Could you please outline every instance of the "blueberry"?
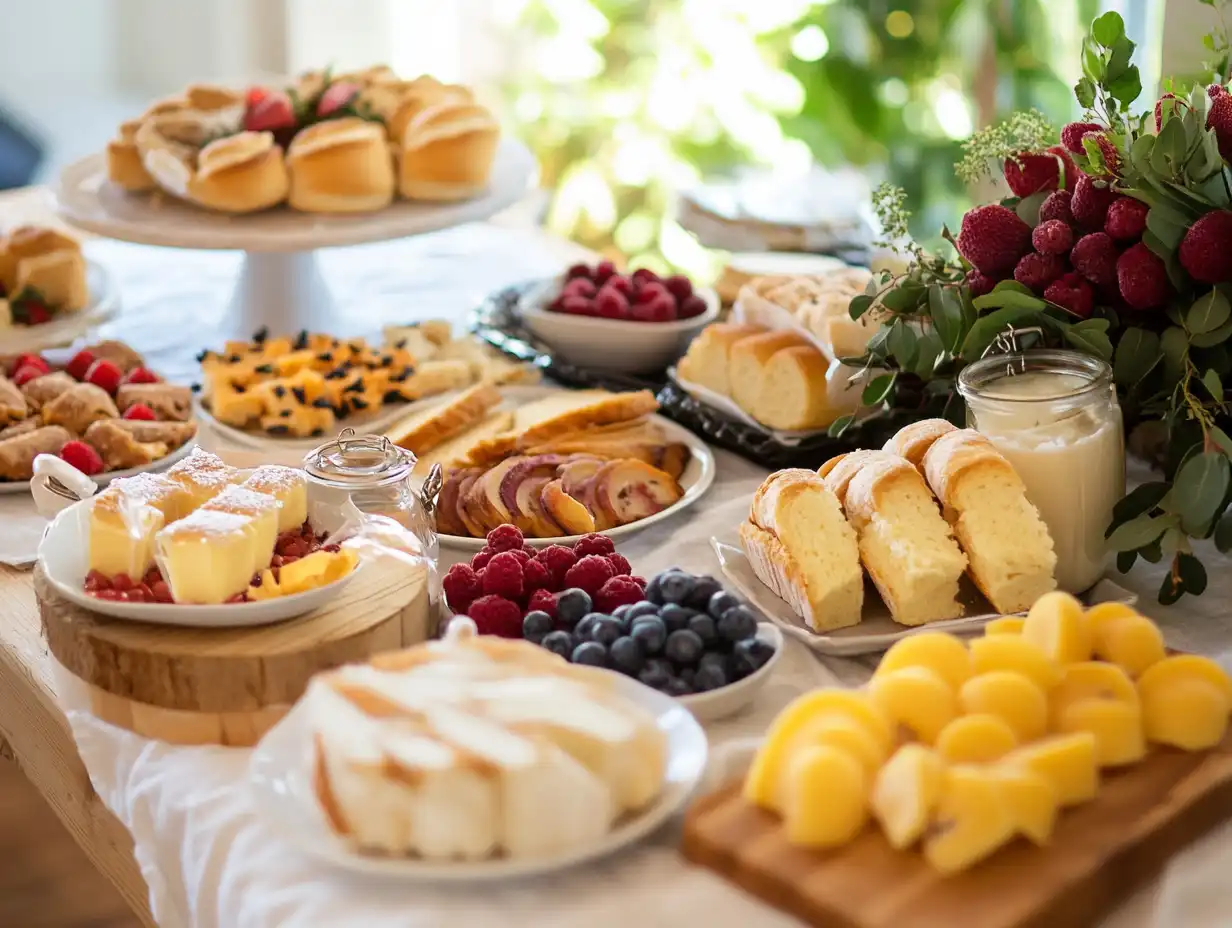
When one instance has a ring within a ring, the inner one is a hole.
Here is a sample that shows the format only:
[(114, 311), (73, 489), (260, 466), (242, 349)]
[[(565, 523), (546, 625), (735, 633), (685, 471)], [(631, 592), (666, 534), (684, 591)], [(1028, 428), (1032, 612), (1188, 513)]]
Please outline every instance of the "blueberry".
[(643, 594), (646, 600), (653, 605), (662, 605), (665, 601), (662, 597), (662, 593), (660, 587), (660, 578), (656, 575), (649, 580)]
[(670, 677), (664, 690), (667, 694), (675, 697), (689, 695), (693, 693), (695, 689), (680, 677)]
[(718, 641), (718, 634), (716, 624), (713, 618), (706, 614), (699, 613), (690, 617), (687, 624), (687, 628), (697, 634), (707, 649), (711, 647)]
[(705, 649), (700, 637), (694, 632), (687, 629), (670, 632), (666, 642), (665, 651), (668, 658), (678, 664), (689, 665), (696, 664)]
[(722, 669), (726, 672), (728, 665), (728, 656), (720, 652), (710, 651), (702, 655), (698, 663), (699, 670), (708, 666), (716, 666)]
[(648, 671), (653, 670), (661, 674), (665, 677), (672, 676), (674, 672), (671, 662), (663, 658), (653, 657), (646, 660), (645, 664), (644, 671)]
[(662, 666), (651, 662), (647, 663), (638, 675), (640, 682), (655, 689), (664, 690), (670, 678), (669, 671)]
[(611, 646), (617, 639), (625, 635), (625, 630), (620, 621), (610, 616), (603, 616), (596, 620), (590, 632), (589, 639), (602, 645), (606, 648)]
[(630, 634), (632, 638), (638, 642), (646, 655), (657, 655), (661, 653), (666, 641), (668, 632), (666, 626), (658, 616), (642, 616), (633, 622)]
[(613, 611), (612, 615), (619, 619), (627, 619), (629, 611), (633, 608), (631, 604), (625, 604), (618, 607)]
[(726, 670), (723, 666), (711, 663), (699, 667), (694, 677), (693, 684), (694, 688), (700, 692), (717, 689), (730, 683)]
[(546, 634), (539, 643), (544, 648), (568, 660), (574, 648), (574, 639), (567, 631), (553, 631)]
[(594, 627), (598, 620), (608, 618), (607, 614), (595, 612), (589, 612), (576, 623), (574, 630), (574, 634), (579, 641), (586, 641), (591, 640)]
[(679, 678), (688, 685), (695, 688), (695, 684), (694, 684), (696, 672), (693, 667), (685, 667), (678, 674)]
[(755, 638), (751, 638), (738, 642), (729, 658), (729, 672), (734, 679), (742, 679), (754, 673), (766, 663), (774, 653), (774, 648), (767, 644)]
[(628, 607), (627, 617), (631, 622), (637, 618), (645, 616), (659, 615), (659, 606), (652, 602), (646, 601), (641, 601)]
[(692, 592), (685, 604), (692, 608), (702, 611), (707, 609), (710, 598), (716, 593), (722, 591), (723, 587), (719, 581), (711, 576), (706, 575), (695, 578)]
[(731, 643), (739, 642), (756, 635), (758, 622), (758, 616), (745, 606), (737, 606), (724, 612), (718, 622), (717, 627), (719, 635)]
[(721, 591), (712, 595), (708, 603), (707, 610), (711, 616), (717, 620), (720, 619), (725, 612), (740, 605), (740, 600), (731, 593), (725, 591)]
[(637, 677), (646, 663), (640, 645), (633, 637), (624, 636), (614, 641), (611, 645), (609, 651), (612, 667), (617, 670), (630, 676)]
[(590, 596), (583, 590), (575, 588), (563, 591), (557, 595), (557, 619), (560, 624), (570, 628), (574, 626), (588, 613), (592, 611), (592, 604)]
[(659, 586), (662, 598), (667, 603), (676, 603), (683, 604), (692, 594), (694, 587), (694, 578), (684, 572), (667, 572), (660, 575)]
[(541, 644), (544, 637), (554, 629), (554, 622), (551, 616), (541, 610), (535, 610), (527, 613), (523, 620), (523, 636), (526, 640)]
[(686, 628), (691, 617), (695, 615), (694, 611), (684, 606), (672, 603), (664, 605), (660, 611), (660, 616), (664, 622), (669, 633)]
[(576, 664), (599, 667), (606, 667), (608, 660), (607, 650), (603, 645), (593, 641), (586, 641), (576, 646), (571, 657), (572, 663)]

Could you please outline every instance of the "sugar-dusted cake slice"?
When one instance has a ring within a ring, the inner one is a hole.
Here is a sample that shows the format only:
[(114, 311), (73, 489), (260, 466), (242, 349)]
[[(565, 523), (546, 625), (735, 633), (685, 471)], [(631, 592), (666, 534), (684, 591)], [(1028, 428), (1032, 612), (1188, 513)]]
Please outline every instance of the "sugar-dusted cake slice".
[(180, 486), (157, 474), (142, 474), (114, 481), (94, 498), (91, 504), (89, 539), (89, 567), (110, 578), (122, 573), (138, 580), (153, 564), (155, 532), (185, 513), (190, 502), (189, 494)]
[(179, 485), (189, 493), (191, 500), (189, 511), (196, 509), (215, 496), (229, 485), (239, 481), (239, 473), (237, 469), (228, 465), (217, 456), (200, 448), (194, 448), (191, 454), (170, 468), (165, 475), (167, 479)]
[(255, 534), (251, 517), (234, 513), (198, 509), (186, 517), (162, 529), (155, 537), (157, 559), (176, 603), (219, 604), (246, 590), (254, 570)]
[(294, 468), (275, 465), (264, 465), (257, 468), (241, 485), (247, 489), (275, 498), (281, 505), (278, 516), (278, 533), (299, 529), (307, 519), (307, 479), (304, 471)]
[(254, 544), (252, 572), (258, 572), (269, 566), (279, 531), (280, 502), (274, 497), (241, 485), (230, 485), (202, 507), (200, 511), (214, 511), (242, 515), (250, 518)]

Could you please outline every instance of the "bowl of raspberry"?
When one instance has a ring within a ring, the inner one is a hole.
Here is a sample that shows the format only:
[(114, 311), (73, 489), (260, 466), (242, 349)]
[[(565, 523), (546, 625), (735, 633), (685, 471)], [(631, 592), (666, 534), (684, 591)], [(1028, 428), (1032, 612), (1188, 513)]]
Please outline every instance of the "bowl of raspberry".
[(692, 337), (718, 317), (720, 301), (713, 289), (697, 287), (684, 275), (661, 277), (645, 267), (624, 275), (608, 260), (594, 265), (576, 264), (563, 275), (530, 289), (519, 303), (519, 314), (531, 334), (567, 362), (591, 370), (624, 373), (646, 373), (665, 369), (682, 354)]

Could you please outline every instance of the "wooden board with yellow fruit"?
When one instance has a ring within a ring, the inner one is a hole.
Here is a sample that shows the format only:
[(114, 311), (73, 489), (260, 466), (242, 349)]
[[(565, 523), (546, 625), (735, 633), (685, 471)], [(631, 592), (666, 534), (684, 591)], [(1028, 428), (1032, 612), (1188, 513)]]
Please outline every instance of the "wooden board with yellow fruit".
[(1042, 596), (1024, 618), (997, 619), (969, 643), (940, 631), (903, 638), (885, 654), (868, 685), (859, 690), (822, 689), (800, 696), (775, 719), (744, 780), (698, 801), (685, 820), (683, 853), (769, 902), (823, 928), (918, 928), (969, 924), (987, 928), (1066, 928), (1093, 924), (1179, 850), (1232, 813), (1232, 738), (1228, 734), (1232, 679), (1215, 661), (1190, 654), (1169, 654), (1156, 625), (1124, 604), (1108, 603), (1086, 609), (1063, 592)]

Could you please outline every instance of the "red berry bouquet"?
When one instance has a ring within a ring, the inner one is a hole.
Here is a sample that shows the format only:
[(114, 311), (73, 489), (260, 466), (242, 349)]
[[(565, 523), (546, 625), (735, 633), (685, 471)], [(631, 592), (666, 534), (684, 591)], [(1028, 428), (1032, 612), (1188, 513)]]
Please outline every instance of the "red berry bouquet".
[[(850, 306), (853, 319), (874, 312), (882, 325), (857, 364), (885, 371), (869, 383), (862, 398), (869, 407), (930, 409), (940, 402), (951, 419), (962, 416), (962, 402), (953, 389), (954, 377), (964, 364), (976, 360), (1007, 330), (1039, 330), (1043, 345), (1080, 349), (1110, 361), (1134, 446), (1147, 449), (1164, 478), (1139, 486), (1117, 505), (1108, 536), (1120, 570), (1128, 570), (1138, 557), (1172, 562), (1159, 594), (1165, 604), (1206, 589), (1206, 570), (1193, 552), (1192, 539), (1212, 538), (1220, 553), (1232, 552), (1232, 424), (1223, 384), (1232, 374), (1232, 97), (1223, 80), (1229, 44), (1227, 35), (1207, 36), (1207, 47), (1223, 54), (1210, 85), (1170, 89), (1152, 107), (1134, 116), (1129, 110), (1143, 90), (1121, 16), (1109, 12), (1095, 20), (1082, 46), (1083, 76), (1073, 88), (1086, 116), (1055, 133), (1039, 112), (1025, 112), (971, 137), (958, 173), (973, 184), (999, 168), (1012, 196), (967, 212), (957, 237), (943, 231), (958, 257), (939, 256), (909, 245), (913, 261), (902, 274), (882, 273)], [(883, 186), (874, 197), (888, 239), (907, 237), (903, 191)], [(839, 435), (853, 420), (844, 416), (830, 431)], [(1040, 346), (1041, 338), (1031, 334), (1022, 346)]]

